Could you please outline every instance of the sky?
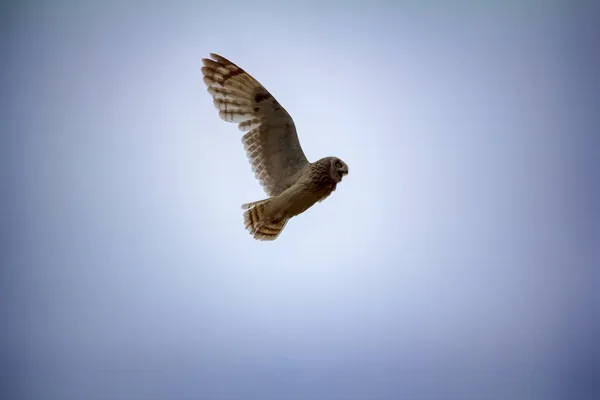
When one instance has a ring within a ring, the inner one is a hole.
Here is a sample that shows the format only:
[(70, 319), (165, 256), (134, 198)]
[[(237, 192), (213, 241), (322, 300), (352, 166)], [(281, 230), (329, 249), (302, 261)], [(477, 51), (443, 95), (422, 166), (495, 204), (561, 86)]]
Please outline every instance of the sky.
[[(600, 262), (600, 196), (597, 27), (597, 9), (584, 3), (558, 2), (485, 3), (349, 2), (198, 2), (3, 2), (1, 9), (1, 123), (2, 207), (0, 291), (2, 308), (0, 397), (14, 399), (224, 400), (229, 399), (442, 399), (585, 400), (598, 398), (600, 375), (598, 269)], [(237, 127), (220, 119), (202, 80), (201, 59), (211, 52), (222, 54), (257, 78), (293, 116), (306, 157), (313, 161), (332, 154), (345, 160), (351, 172), (330, 197), (289, 222), (276, 242), (257, 242), (244, 230), (241, 205), (266, 196), (252, 174)]]

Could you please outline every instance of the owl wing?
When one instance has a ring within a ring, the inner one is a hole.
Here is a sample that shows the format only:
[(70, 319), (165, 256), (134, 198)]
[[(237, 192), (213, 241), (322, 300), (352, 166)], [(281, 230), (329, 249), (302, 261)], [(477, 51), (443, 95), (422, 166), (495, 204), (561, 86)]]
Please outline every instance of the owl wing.
[(244, 133), (242, 141), (255, 175), (269, 196), (276, 196), (293, 184), (298, 173), (306, 167), (309, 163), (300, 145), (293, 119), (272, 95), (252, 76), (224, 57), (211, 53), (211, 59), (204, 58), (202, 71), (208, 92), (212, 95), (215, 107), (219, 110), (219, 116), (225, 121), (238, 123), (238, 128)]

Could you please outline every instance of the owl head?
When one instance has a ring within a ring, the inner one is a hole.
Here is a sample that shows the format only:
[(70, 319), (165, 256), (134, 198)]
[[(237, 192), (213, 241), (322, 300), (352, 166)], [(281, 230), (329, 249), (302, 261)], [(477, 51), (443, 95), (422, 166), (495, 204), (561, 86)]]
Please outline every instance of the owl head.
[(333, 180), (337, 183), (341, 182), (343, 176), (348, 174), (349, 170), (347, 164), (339, 158), (335, 157), (330, 157), (330, 162), (331, 164), (330, 169), (330, 173)]

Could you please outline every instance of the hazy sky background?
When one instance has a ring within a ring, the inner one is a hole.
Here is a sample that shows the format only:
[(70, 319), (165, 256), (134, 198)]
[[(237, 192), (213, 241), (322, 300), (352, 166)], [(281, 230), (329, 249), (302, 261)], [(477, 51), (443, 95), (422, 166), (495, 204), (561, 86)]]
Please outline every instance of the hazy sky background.
[[(570, 2), (520, 3), (510, 6), (419, 6), (415, 3), (290, 3), (268, 8), (264, 2), (32, 2), (1, 5), (2, 164), (2, 381), (3, 399), (167, 399), (171, 400), (270, 399), (435, 399), (588, 400), (597, 395), (598, 341), (599, 188), (598, 13), (590, 7), (572, 6)], [(347, 161), (351, 172), (331, 197), (290, 222), (275, 243), (255, 242), (243, 228), (241, 204), (265, 197), (248, 164), (236, 126), (220, 120), (200, 76), (201, 58), (219, 52), (253, 74), (293, 116), (306, 154), (312, 160), (333, 154)]]

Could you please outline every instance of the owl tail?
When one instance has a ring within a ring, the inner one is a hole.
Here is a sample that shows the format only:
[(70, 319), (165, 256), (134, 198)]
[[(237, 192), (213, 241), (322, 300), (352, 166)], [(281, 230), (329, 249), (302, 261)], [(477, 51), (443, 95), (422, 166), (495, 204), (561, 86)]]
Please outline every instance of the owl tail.
[(276, 222), (268, 220), (264, 216), (264, 209), (265, 207), (271, 199), (266, 199), (255, 202), (242, 205), (242, 209), (248, 209), (244, 213), (244, 220), (245, 228), (252, 234), (255, 239), (269, 241), (275, 240), (279, 235), (287, 223), (288, 219), (284, 219)]

